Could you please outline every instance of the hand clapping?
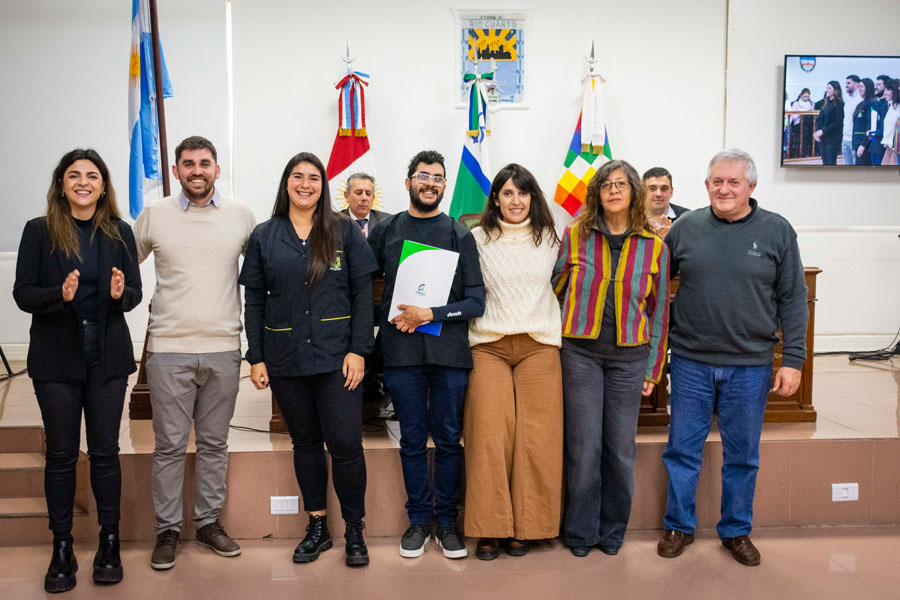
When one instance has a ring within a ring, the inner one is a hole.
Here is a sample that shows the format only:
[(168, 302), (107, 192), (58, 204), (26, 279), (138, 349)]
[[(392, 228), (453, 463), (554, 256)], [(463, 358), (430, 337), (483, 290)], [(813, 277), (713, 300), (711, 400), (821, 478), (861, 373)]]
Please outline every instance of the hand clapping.
[(73, 300), (78, 287), (80, 273), (76, 268), (68, 274), (62, 285), (62, 294), (64, 302), (70, 302)]
[(113, 300), (118, 300), (122, 296), (124, 289), (124, 273), (116, 267), (112, 267), (112, 275), (110, 283), (110, 294)]

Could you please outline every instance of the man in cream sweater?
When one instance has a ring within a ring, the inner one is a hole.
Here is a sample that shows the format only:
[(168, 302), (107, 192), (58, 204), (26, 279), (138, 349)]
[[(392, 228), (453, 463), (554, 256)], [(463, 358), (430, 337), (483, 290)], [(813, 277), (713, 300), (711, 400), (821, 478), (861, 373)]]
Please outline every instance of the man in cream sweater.
[(241, 310), (238, 282), (238, 260), (256, 223), (248, 206), (218, 193), (214, 184), (220, 173), (213, 144), (205, 138), (193, 135), (176, 146), (173, 172), (183, 188), (179, 195), (167, 197), (144, 208), (134, 225), (140, 262), (154, 253), (156, 286), (152, 300), (146, 369), (152, 404), (155, 445), (152, 472), (152, 491), (157, 520), (157, 541), (150, 561), (153, 569), (168, 569), (175, 565), (175, 553), (182, 522), (182, 490), (185, 456), (193, 421), (196, 437), (196, 499), (193, 518), (199, 542), (223, 556), (237, 556), (242, 548), (227, 536), (218, 519), (226, 494), (227, 438), (239, 385)]

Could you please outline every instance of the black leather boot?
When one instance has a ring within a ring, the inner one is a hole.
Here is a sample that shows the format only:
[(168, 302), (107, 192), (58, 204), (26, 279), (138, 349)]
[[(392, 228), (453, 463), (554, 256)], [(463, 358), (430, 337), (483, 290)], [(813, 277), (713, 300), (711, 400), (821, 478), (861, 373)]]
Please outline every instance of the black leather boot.
[(72, 590), (76, 585), (76, 574), (78, 567), (71, 541), (54, 541), (53, 546), (53, 552), (50, 564), (45, 579), (45, 591), (52, 593), (58, 593)]
[(345, 549), (346, 557), (346, 564), (350, 566), (366, 565), (369, 564), (369, 559), (366, 545), (363, 536), (363, 531), (366, 525), (361, 521), (347, 522), (344, 536), (346, 541)]
[(306, 563), (314, 561), (318, 558), (320, 553), (331, 548), (333, 544), (330, 534), (327, 527), (327, 517), (324, 515), (320, 516), (310, 515), (309, 523), (306, 529), (306, 535), (294, 550), (293, 557), (293, 561), (297, 563)]
[(99, 545), (93, 561), (93, 581), (100, 583), (117, 583), (121, 581), (123, 577), (123, 570), (120, 557), (120, 544), (118, 535), (111, 533), (102, 533), (100, 537)]

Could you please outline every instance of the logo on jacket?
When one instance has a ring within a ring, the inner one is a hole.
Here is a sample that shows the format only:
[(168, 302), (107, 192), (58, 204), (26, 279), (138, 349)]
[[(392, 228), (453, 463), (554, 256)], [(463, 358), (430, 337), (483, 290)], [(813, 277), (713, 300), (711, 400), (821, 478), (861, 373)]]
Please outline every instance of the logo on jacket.
[(331, 264), (329, 268), (333, 271), (340, 271), (341, 269), (341, 260), (340, 256), (336, 256), (334, 261)]
[(811, 72), (815, 68), (816, 62), (816, 58), (813, 56), (799, 56), (800, 65), (801, 69), (805, 72)]
[(425, 296), (425, 284), (423, 283), (418, 286), (416, 291), (415, 294), (421, 296)]
[(751, 256), (760, 257), (762, 256), (762, 254), (758, 249), (758, 245), (756, 241), (755, 240), (752, 244), (752, 248), (747, 251), (747, 254)]

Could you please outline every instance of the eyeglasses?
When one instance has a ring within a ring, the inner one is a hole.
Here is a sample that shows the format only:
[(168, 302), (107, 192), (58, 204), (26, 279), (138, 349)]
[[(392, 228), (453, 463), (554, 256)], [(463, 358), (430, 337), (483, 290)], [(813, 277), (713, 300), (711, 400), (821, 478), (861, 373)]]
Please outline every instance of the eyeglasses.
[(428, 173), (424, 172), (419, 172), (415, 174), (416, 180), (422, 184), (426, 184), (430, 181), (437, 186), (442, 186), (446, 181), (445, 177), (441, 175), (432, 175)]
[(599, 186), (602, 191), (609, 191), (613, 189), (617, 191), (629, 189), (630, 185), (627, 180), (620, 180), (618, 181), (608, 181), (603, 183)]

